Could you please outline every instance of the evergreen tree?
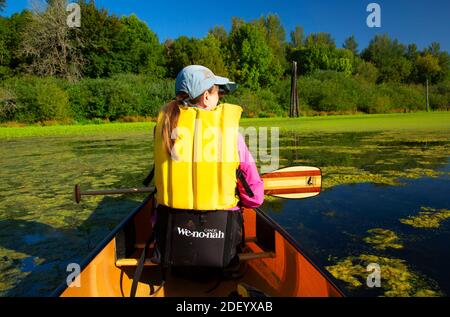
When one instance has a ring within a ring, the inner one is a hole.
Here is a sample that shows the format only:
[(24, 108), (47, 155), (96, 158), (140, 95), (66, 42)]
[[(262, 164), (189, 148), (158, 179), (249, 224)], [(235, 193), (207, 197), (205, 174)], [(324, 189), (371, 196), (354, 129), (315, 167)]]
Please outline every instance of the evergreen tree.
[(354, 35), (353, 35), (349, 37), (345, 40), (345, 41), (343, 45), (343, 49), (344, 48), (350, 51), (355, 55), (358, 55), (358, 44)]
[(304, 40), (304, 29), (300, 26), (296, 26), (294, 31), (291, 31), (290, 36), (290, 43), (291, 47), (295, 49), (300, 48), (303, 46)]

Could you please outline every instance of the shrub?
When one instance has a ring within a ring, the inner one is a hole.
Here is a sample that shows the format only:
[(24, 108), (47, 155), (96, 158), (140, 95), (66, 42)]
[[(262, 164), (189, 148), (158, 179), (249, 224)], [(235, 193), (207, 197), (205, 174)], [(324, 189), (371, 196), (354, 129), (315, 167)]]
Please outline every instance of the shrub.
[(436, 85), (430, 87), (429, 92), (429, 100), (430, 106), (432, 109), (439, 110), (450, 110), (450, 79), (448, 80), (443, 82)]
[(175, 81), (170, 79), (164, 79), (166, 80), (153, 81), (146, 83), (144, 93), (146, 97), (146, 102), (141, 110), (140, 115), (156, 117), (160, 110), (162, 106), (163, 106), (172, 99), (174, 98), (175, 94)]
[[(41, 78), (30, 76), (8, 78), (0, 83), (0, 122), (8, 122), (31, 123), (40, 122), (45, 125), (63, 123), (103, 122), (111, 120), (133, 121), (156, 117), (162, 106), (174, 97), (174, 80), (168, 79), (156, 80), (144, 75), (120, 74), (110, 78), (84, 79), (74, 83), (54, 78)], [(370, 113), (401, 112), (424, 110), (426, 105), (424, 85), (409, 85), (397, 83), (387, 83), (377, 84), (370, 80), (363, 79), (360, 74), (350, 78), (344, 72), (328, 71), (318, 71), (307, 76), (300, 76), (298, 80), (299, 106), (300, 114), (314, 115), (337, 114), (348, 114), (358, 112)], [(290, 101), (290, 79), (286, 78), (277, 82), (268, 88), (253, 89), (241, 87), (233, 94), (225, 96), (222, 101), (241, 105), (244, 110), (243, 117), (263, 117), (288, 116)], [(450, 110), (450, 81), (430, 86), (430, 108), (437, 110)], [(364, 67), (372, 68), (366, 63)]]
[(71, 108), (76, 120), (99, 118), (104, 118), (106, 113), (106, 97), (107, 93), (105, 90), (106, 79), (86, 79), (76, 83), (69, 87), (68, 92), (69, 95)]
[(364, 61), (364, 60), (358, 58), (356, 59), (355, 60), (354, 71), (355, 77), (359, 80), (363, 80), (372, 83), (376, 83), (378, 76), (378, 70), (372, 63)]
[(0, 122), (9, 121), (14, 120), (15, 116), (16, 108), (16, 97), (14, 93), (11, 89), (4, 87), (0, 87)]
[(62, 120), (71, 117), (71, 112), (69, 106), (69, 100), (67, 92), (61, 89), (56, 83), (53, 79), (45, 79), (37, 81), (36, 90), (36, 94), (37, 118), (38, 121), (51, 120)]
[(71, 106), (76, 116), (77, 120), (84, 118), (90, 119), (95, 118), (106, 118), (114, 120), (127, 116), (156, 116), (163, 105), (173, 98), (174, 94), (174, 84), (173, 80), (161, 80), (155, 81), (145, 76), (141, 75), (122, 74), (106, 79), (86, 79), (79, 82), (69, 88), (70, 92)]
[(423, 89), (420, 85), (404, 85), (396, 83), (384, 83), (377, 86), (377, 95), (388, 96), (391, 100), (390, 107), (386, 111), (390, 110), (393, 111), (401, 111), (405, 112), (421, 110), (425, 110), (425, 97)]
[(300, 78), (298, 85), (299, 97), (301, 101), (309, 105), (314, 111), (339, 112), (351, 113), (357, 110), (357, 100), (359, 85), (354, 79), (348, 77), (343, 73), (331, 71), (321, 71), (313, 74), (311, 76)]
[(9, 113), (7, 119), (30, 123), (48, 120), (61, 120), (72, 116), (69, 106), (69, 100), (67, 92), (60, 88), (56, 79), (50, 78), (24, 77), (22, 78), (13, 78), (5, 81), (3, 89), (12, 92), (13, 99), (9, 101), (13, 106), (13, 111)]
[(243, 107), (243, 117), (247, 117), (251, 118), (258, 117), (271, 117), (282, 116), (286, 114), (283, 108), (278, 101), (277, 97), (271, 90), (267, 89), (259, 89), (255, 90), (246, 88), (240, 88), (235, 94), (229, 95), (224, 97), (222, 101), (229, 103), (237, 104)]

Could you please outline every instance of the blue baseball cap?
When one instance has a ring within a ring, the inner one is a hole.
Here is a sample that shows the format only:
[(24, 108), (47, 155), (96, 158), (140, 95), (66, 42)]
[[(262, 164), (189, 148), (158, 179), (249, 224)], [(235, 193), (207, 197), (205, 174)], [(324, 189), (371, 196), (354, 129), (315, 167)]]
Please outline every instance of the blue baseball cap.
[(209, 69), (203, 66), (199, 65), (191, 65), (182, 69), (178, 74), (176, 79), (175, 92), (177, 94), (181, 92), (185, 92), (189, 95), (190, 99), (195, 99), (203, 93), (214, 85), (218, 85), (222, 92), (232, 92), (236, 90), (237, 84), (224, 77), (217, 76)]

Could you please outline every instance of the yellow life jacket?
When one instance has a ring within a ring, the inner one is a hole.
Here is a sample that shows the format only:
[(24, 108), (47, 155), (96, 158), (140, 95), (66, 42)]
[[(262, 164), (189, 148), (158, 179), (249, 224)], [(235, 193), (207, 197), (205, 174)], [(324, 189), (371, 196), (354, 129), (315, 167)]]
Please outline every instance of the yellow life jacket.
[(175, 140), (172, 152), (169, 154), (163, 144), (162, 137), (162, 126), (163, 112), (159, 114), (156, 127), (154, 145), (155, 183), (157, 190), (156, 197), (158, 204), (178, 209), (205, 210), (224, 210), (236, 206), (239, 200), (236, 194), (236, 171), (239, 166), (239, 158), (237, 144), (238, 131), (242, 108), (236, 105), (228, 104), (221, 104), (212, 110), (208, 110), (190, 107), (179, 106), (180, 112), (177, 128), (172, 131), (172, 136)]

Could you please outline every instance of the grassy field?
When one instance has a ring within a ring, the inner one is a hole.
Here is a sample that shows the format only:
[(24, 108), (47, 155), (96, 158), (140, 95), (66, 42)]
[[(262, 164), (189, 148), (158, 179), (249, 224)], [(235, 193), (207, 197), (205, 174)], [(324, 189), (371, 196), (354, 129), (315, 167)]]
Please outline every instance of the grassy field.
[[(241, 120), (241, 127), (278, 127), (282, 130), (289, 130), (306, 133), (311, 132), (353, 132), (394, 131), (406, 131), (410, 130), (421, 131), (450, 131), (450, 112), (434, 112), (430, 113), (422, 112), (417, 113), (395, 114), (358, 115), (288, 118), (246, 119)], [(82, 125), (29, 126), (25, 127), (0, 127), (0, 139), (6, 139), (26, 137), (67, 136), (87, 136), (110, 135), (126, 133), (145, 133), (151, 131), (155, 123), (151, 122), (139, 122), (137, 123), (117, 123)]]
[(304, 132), (359, 132), (390, 131), (421, 130), (450, 130), (450, 112), (434, 112), (430, 113), (422, 112), (403, 114), (401, 113), (391, 114), (357, 115), (333, 116), (308, 117), (294, 118), (278, 118), (256, 119), (241, 119), (241, 126), (277, 126), (283, 129)]
[(71, 137), (96, 136), (103, 135), (107, 136), (116, 135), (120, 135), (124, 133), (144, 133), (147, 131), (151, 131), (154, 123), (148, 122), (141, 122), (137, 123), (116, 123), (100, 124), (78, 125), (71, 125), (39, 126), (15, 127), (0, 127), (0, 139), (7, 139), (29, 137), (56, 137), (60, 136), (65, 137)]

